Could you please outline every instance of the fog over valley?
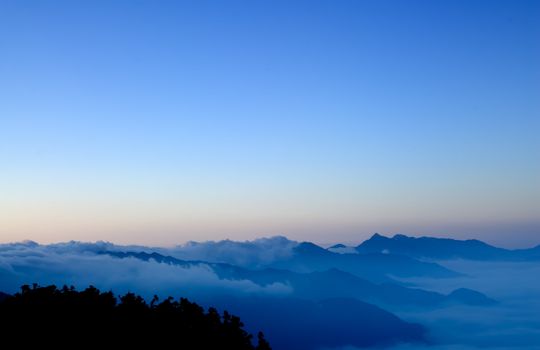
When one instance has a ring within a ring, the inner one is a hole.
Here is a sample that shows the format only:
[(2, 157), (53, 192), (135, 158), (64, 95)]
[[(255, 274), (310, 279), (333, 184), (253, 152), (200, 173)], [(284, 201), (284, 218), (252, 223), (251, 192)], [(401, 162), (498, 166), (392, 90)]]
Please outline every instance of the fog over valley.
[(449, 349), (453, 347), (517, 349), (532, 349), (539, 341), (540, 284), (535, 278), (540, 272), (540, 254), (537, 248), (510, 250), (494, 247), (481, 242), (398, 235), (387, 237), (377, 234), (355, 247), (338, 244), (325, 248), (309, 242), (292, 241), (282, 236), (240, 242), (232, 241), (191, 242), (170, 248), (117, 245), (105, 242), (88, 243), (72, 242), (44, 245), (29, 241), (0, 245), (0, 290), (8, 294), (16, 293), (22, 284), (92, 286), (118, 293), (136, 292), (149, 300), (155, 295), (187, 297), (202, 304), (230, 310), (240, 315), (250, 331), (264, 330), (275, 349), (289, 349), (292, 343), (299, 349), (337, 348), (351, 346), (376, 348), (394, 346), (398, 349), (414, 349), (418, 348)]

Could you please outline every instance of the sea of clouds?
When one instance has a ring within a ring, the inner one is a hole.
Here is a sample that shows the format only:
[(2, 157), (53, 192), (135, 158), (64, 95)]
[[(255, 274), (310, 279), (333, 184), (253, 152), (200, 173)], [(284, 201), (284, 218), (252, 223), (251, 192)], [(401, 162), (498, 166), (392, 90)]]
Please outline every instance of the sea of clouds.
[(413, 322), (419, 322), (427, 326), (429, 330), (428, 339), (435, 345), (428, 348), (411, 345), (397, 347), (391, 350), (413, 350), (418, 349), (445, 350), (464, 349), (535, 350), (540, 349), (540, 278), (540, 262), (490, 262), (455, 260), (438, 262), (455, 271), (462, 272), (465, 276), (449, 279), (426, 279), (418, 278), (405, 280), (421, 288), (445, 293), (460, 287), (470, 288), (481, 292), (497, 300), (499, 304), (488, 307), (478, 307), (459, 305), (428, 311), (417, 311), (397, 312), (398, 316)]
[[(209, 265), (201, 264), (187, 267), (157, 263), (153, 260), (145, 261), (133, 257), (121, 259), (99, 253), (105, 251), (127, 250), (135, 247), (120, 247), (106, 242), (90, 243), (73, 242), (49, 245), (40, 245), (34, 242), (17, 243), (0, 245), (0, 291), (14, 294), (23, 284), (36, 283), (43, 285), (55, 284), (61, 286), (65, 284), (81, 288), (92, 285), (104, 290), (112, 290), (117, 293), (134, 292), (147, 296), (155, 294), (162, 296), (202, 296), (214, 294), (259, 294), (286, 295), (292, 292), (290, 286), (280, 283), (261, 286), (247, 280), (234, 280), (220, 279)], [(137, 251), (146, 250), (151, 251), (151, 247)]]
[[(105, 242), (88, 243), (74, 242), (46, 245), (29, 242), (0, 244), (0, 292), (15, 293), (22, 284), (37, 283), (43, 285), (71, 285), (81, 288), (91, 285), (120, 294), (130, 291), (138, 293), (149, 298), (155, 294), (162, 296), (184, 296), (197, 300), (216, 294), (240, 296), (254, 295), (269, 296), (287, 296), (294, 291), (285, 282), (261, 286), (249, 280), (231, 280), (219, 278), (209, 265), (197, 264), (186, 266), (163, 264), (152, 260), (146, 261), (132, 257), (122, 259), (100, 253), (108, 251), (156, 252), (185, 260), (219, 262), (254, 268), (289, 257), (298, 243), (282, 237), (271, 237), (248, 242), (223, 241), (198, 243), (194, 242), (171, 248), (158, 248), (135, 246), (120, 246)], [(401, 281), (413, 286), (446, 294), (453, 290), (464, 287), (479, 291), (498, 301), (497, 305), (486, 307), (456, 305), (430, 310), (396, 310), (397, 315), (407, 321), (420, 323), (427, 327), (429, 345), (403, 345), (395, 347), (390, 350), (475, 350), (486, 349), (531, 350), (540, 347), (540, 262), (477, 262), (462, 260), (438, 262), (451, 269), (463, 273), (461, 277), (445, 279), (411, 278)], [(353, 350), (353, 348), (341, 348), (338, 350)]]

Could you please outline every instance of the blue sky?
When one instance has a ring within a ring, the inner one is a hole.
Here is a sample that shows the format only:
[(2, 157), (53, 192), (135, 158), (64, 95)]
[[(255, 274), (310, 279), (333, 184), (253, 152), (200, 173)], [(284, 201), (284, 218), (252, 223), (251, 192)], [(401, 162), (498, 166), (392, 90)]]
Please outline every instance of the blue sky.
[(540, 243), (540, 9), (536, 1), (87, 1), (1, 1), (0, 12), (0, 241), (31, 239), (43, 242), (66, 240), (107, 240), (123, 243), (175, 244), (191, 239), (246, 239), (277, 234), (319, 242), (358, 241), (375, 232), (481, 238), (501, 245), (518, 246)]

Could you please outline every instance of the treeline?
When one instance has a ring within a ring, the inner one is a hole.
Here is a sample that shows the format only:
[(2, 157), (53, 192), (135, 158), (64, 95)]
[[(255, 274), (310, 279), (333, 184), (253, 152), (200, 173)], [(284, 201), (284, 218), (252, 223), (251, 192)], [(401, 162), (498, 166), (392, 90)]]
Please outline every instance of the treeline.
[(215, 308), (210, 308), (206, 311), (200, 306), (183, 298), (176, 300), (170, 297), (161, 301), (156, 297), (148, 304), (141, 296), (129, 293), (117, 298), (112, 292), (103, 292), (91, 286), (82, 291), (66, 286), (60, 289), (53, 285), (45, 287), (24, 285), (21, 291), (0, 301), (0, 340), (5, 344), (17, 344), (24, 348), (28, 346), (43, 348), (51, 346), (58, 348), (72, 349), (85, 348), (136, 348), (147, 347), (151, 349), (165, 348), (170, 349), (202, 349), (267, 350), (271, 348), (262, 333), (258, 334), (257, 345), (253, 346), (253, 336), (244, 330), (244, 326), (239, 317), (230, 315), (226, 310), (221, 316)]

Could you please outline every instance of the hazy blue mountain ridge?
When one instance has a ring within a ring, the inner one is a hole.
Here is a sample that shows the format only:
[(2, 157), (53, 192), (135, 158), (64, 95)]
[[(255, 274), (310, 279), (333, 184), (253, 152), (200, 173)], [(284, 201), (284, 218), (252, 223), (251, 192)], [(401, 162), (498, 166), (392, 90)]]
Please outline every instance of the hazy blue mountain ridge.
[(531, 260), (540, 260), (540, 246), (528, 249), (519, 249), (513, 250), (495, 247), (479, 240), (460, 240), (445, 238), (423, 237), (411, 237), (400, 234), (395, 235), (391, 238), (377, 234), (374, 234), (371, 238), (365, 241), (356, 247), (357, 252), (363, 254), (377, 253), (400, 254), (415, 258), (425, 258), (437, 260), (459, 259), (474, 260), (524, 261)]
[(262, 286), (270, 285), (276, 283), (284, 283), (292, 287), (292, 293), (294, 297), (318, 300), (332, 298), (356, 298), (382, 306), (405, 307), (409, 306), (433, 308), (443, 306), (452, 303), (461, 303), (469, 305), (485, 305), (495, 302), (485, 296), (474, 298), (468, 298), (458, 295), (449, 295), (413, 288), (409, 288), (393, 283), (374, 283), (333, 267), (327, 270), (302, 273), (295, 272), (284, 269), (269, 268), (254, 270), (247, 269), (228, 264), (197, 261), (186, 261), (156, 253), (104, 251), (99, 253), (121, 258), (131, 257), (147, 261), (151, 259), (160, 263), (176, 265), (185, 267), (200, 266), (206, 266), (214, 271), (221, 279), (234, 280), (249, 280)]

